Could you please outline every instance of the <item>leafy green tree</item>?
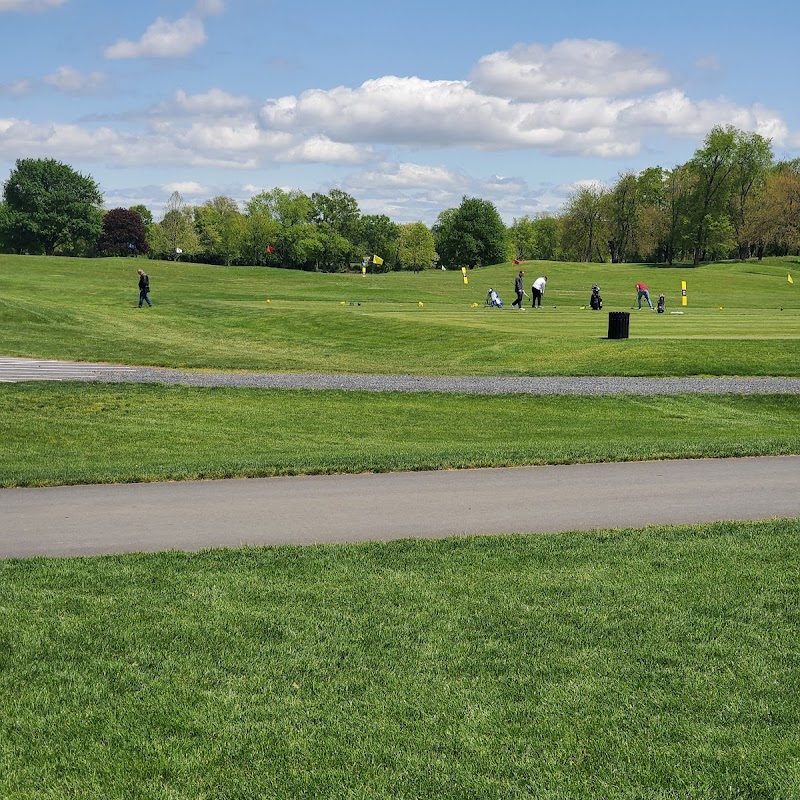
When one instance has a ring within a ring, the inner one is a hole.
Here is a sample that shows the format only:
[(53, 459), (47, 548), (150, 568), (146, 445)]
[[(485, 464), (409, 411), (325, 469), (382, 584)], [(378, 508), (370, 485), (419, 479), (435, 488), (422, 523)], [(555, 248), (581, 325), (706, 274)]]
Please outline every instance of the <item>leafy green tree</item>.
[(313, 220), (317, 223), (326, 223), (335, 231), (346, 238), (352, 238), (356, 232), (360, 216), (360, 210), (357, 202), (350, 194), (338, 189), (332, 189), (328, 194), (312, 193), (312, 201), (315, 208)]
[(666, 195), (666, 171), (659, 166), (644, 169), (637, 177), (637, 222), (635, 260), (662, 262), (666, 261), (666, 242), (668, 230), (668, 207)]
[(385, 215), (363, 215), (360, 220), (356, 243), (357, 248), (363, 258), (368, 259), (374, 254), (384, 259), (383, 265), (374, 265), (373, 269), (380, 271), (388, 271), (397, 268), (397, 255), (400, 233), (400, 226), (392, 221)]
[[(305, 237), (300, 241), (304, 242), (305, 247), (309, 247), (312, 241), (316, 241), (315, 254), (315, 268), (325, 271), (345, 271), (349, 264), (350, 254), (352, 250), (352, 244), (350, 240), (340, 234), (328, 225), (323, 224), (317, 226), (317, 230), (313, 235)], [(298, 255), (301, 251), (297, 249)]]
[(185, 203), (179, 192), (175, 191), (170, 197), (165, 206), (164, 215), (160, 223), (155, 226), (152, 249), (161, 257), (179, 260), (181, 256), (192, 257), (200, 251), (200, 245), (194, 225), (192, 210)]
[(514, 218), (512, 224), (509, 229), (509, 235), (513, 249), (513, 257), (518, 259), (525, 260), (533, 259), (537, 258), (537, 234), (534, 221), (528, 215), (520, 218)]
[(732, 224), (735, 230), (740, 259), (750, 258), (755, 243), (752, 237), (752, 226), (750, 222), (750, 215), (754, 208), (753, 200), (762, 193), (773, 161), (773, 155), (770, 141), (755, 133), (738, 132), (736, 139), (736, 151), (732, 179), (732, 187), (728, 212)]
[(7, 209), (6, 227), (8, 236), (20, 251), (53, 255), (58, 248), (76, 250), (83, 242), (87, 246), (93, 246), (102, 230), (102, 196), (94, 180), (53, 159), (20, 159), (16, 164), (4, 186), (4, 198)]
[(438, 257), (435, 246), (434, 238), (429, 228), (422, 222), (416, 222), (401, 226), (399, 244), (399, 260), (402, 266), (407, 269), (412, 269), (416, 272), (433, 266)]
[(139, 255), (148, 251), (147, 232), (139, 212), (122, 208), (117, 208), (109, 211), (103, 216), (102, 232), (98, 240), (98, 250), (105, 255), (118, 256)]
[(314, 210), (313, 220), (320, 230), (320, 239), (323, 245), (319, 266), (326, 270), (333, 269), (347, 269), (359, 231), (360, 211), (356, 200), (346, 192), (334, 188), (328, 194), (312, 193), (312, 199)]
[(264, 266), (275, 260), (274, 256), (268, 248), (274, 248), (278, 240), (279, 224), (267, 215), (260, 213), (251, 214), (245, 213), (243, 221), (241, 248), (241, 256), (243, 263), (255, 266)]
[(676, 259), (681, 260), (688, 254), (693, 253), (694, 229), (692, 218), (692, 208), (694, 189), (697, 182), (696, 176), (687, 163), (665, 172), (664, 189), (666, 216), (664, 247), (664, 261), (671, 265)]
[(608, 231), (604, 217), (604, 198), (606, 193), (603, 189), (593, 186), (584, 186), (573, 192), (568, 199), (563, 214), (563, 232), (562, 245), (567, 256), (571, 260), (586, 262), (596, 259), (604, 262), (606, 255), (606, 244), (608, 240)]
[(154, 223), (154, 219), (151, 211), (145, 206), (141, 204), (131, 206), (129, 210), (138, 213), (141, 219), (146, 228)]
[(436, 249), (445, 265), (473, 267), (503, 262), (507, 256), (507, 233), (506, 228), (495, 206), (490, 202), (477, 198), (468, 198), (464, 196), (458, 209), (448, 209), (440, 213), (432, 230), (434, 237)]
[(239, 259), (243, 242), (244, 219), (235, 200), (225, 196), (218, 196), (194, 209), (194, 219), (200, 245), (206, 261), (210, 263), (221, 263), (228, 266)]
[(317, 228), (312, 221), (315, 209), (311, 198), (297, 189), (289, 192), (276, 188), (253, 197), (246, 205), (246, 223), (247, 250), (252, 254), (249, 263), (279, 266), (286, 268), (312, 268), (317, 265), (322, 249)]
[(690, 214), (694, 225), (693, 260), (695, 264), (705, 260), (706, 254), (709, 224), (725, 213), (732, 187), (732, 177), (736, 164), (738, 131), (732, 126), (715, 126), (705, 139), (703, 148), (696, 151), (688, 166), (695, 180)]
[(0, 201), (0, 252), (16, 252), (16, 248), (13, 239), (13, 233), (10, 224), (10, 212), (7, 205), (4, 201)]
[(749, 215), (750, 225), (750, 239), (757, 242), (757, 254), (760, 259), (765, 254), (783, 256), (800, 252), (800, 158), (792, 161), (778, 163), (768, 174), (763, 191), (759, 195), (757, 201), (753, 199), (753, 207)]
[(283, 227), (300, 224), (311, 223), (315, 212), (314, 204), (309, 196), (298, 190), (286, 191), (276, 187), (272, 190), (255, 195), (246, 205), (246, 213), (253, 216), (260, 214), (276, 222)]
[(618, 180), (609, 193), (605, 194), (603, 198), (608, 235), (608, 247), (612, 263), (621, 263), (627, 261), (631, 252), (635, 250), (638, 233), (639, 211), (638, 183), (636, 175), (631, 171), (620, 176)]
[(561, 222), (558, 218), (544, 215), (534, 219), (533, 224), (536, 246), (534, 258), (542, 260), (558, 260), (561, 255), (561, 247), (562, 229)]
[(706, 234), (706, 254), (711, 261), (727, 257), (736, 246), (736, 231), (730, 219), (725, 214), (715, 217), (711, 217), (705, 222)]

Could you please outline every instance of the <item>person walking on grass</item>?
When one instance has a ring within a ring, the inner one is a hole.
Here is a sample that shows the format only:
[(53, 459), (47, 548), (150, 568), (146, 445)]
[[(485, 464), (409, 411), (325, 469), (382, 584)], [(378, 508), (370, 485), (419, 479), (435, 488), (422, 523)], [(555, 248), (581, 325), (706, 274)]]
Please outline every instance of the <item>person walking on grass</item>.
[(152, 307), (152, 303), (148, 295), (150, 290), (149, 279), (148, 275), (141, 269), (138, 270), (139, 280), (138, 284), (139, 288), (139, 299), (138, 306), (140, 309), (145, 301), (149, 307)]
[(512, 305), (513, 306), (518, 306), (519, 310), (524, 310), (522, 304), (524, 293), (524, 271), (521, 270), (515, 280), (515, 288), (516, 298)]
[(532, 285), (532, 308), (537, 306), (541, 308), (541, 301), (546, 288), (547, 276), (542, 276), (537, 278)]
[(654, 310), (649, 294), (648, 287), (643, 283), (639, 282), (634, 285), (637, 291), (637, 304), (638, 309), (641, 309), (643, 296), (645, 298), (651, 311)]

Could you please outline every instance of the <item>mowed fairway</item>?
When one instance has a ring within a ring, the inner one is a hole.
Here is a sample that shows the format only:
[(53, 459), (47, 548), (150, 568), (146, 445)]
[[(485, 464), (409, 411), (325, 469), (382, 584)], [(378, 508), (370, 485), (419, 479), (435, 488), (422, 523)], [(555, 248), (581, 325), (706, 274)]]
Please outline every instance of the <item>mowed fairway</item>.
[[(14, 798), (524, 798), (794, 798), (800, 785), (800, 585), (797, 520), (628, 531), (176, 553), (93, 558), (0, 561), (0, 796)], [(88, 261), (0, 256), (0, 354), (209, 369), (448, 375), (800, 375), (800, 301), (786, 278), (793, 260), (672, 270), (600, 265), (528, 265), (527, 284), (541, 266), (552, 284), (543, 311), (484, 310), (487, 286), (495, 284), (510, 303), (511, 264), (474, 271), (466, 288), (458, 274), (343, 276), (122, 260)], [(798, 452), (798, 396), (534, 397), (188, 388), (184, 385), (0, 384), (0, 480), (5, 486), (231, 476)], [(691, 302), (684, 315), (632, 312), (630, 341), (606, 341), (607, 311), (628, 309), (640, 278), (678, 310), (680, 279), (689, 280)], [(141, 263), (150, 272), (155, 308), (136, 310), (135, 269)], [(603, 285), (604, 312), (581, 311), (594, 281)], [(576, 502), (593, 502), (576, 486)]]
[[(429, 271), (421, 274), (343, 275), (251, 268), (231, 268), (129, 259), (79, 259), (0, 256), (0, 353), (8, 355), (206, 369), (433, 375), (664, 375), (800, 375), (800, 284), (789, 285), (786, 274), (798, 268), (797, 258), (673, 268), (621, 265), (530, 262), (527, 266), (526, 286), (541, 272), (550, 277), (543, 310), (519, 312), (510, 308), (515, 267), (509, 264), (472, 270), (466, 287), (459, 272)], [(648, 282), (653, 300), (664, 291), (670, 314), (632, 311), (630, 340), (607, 341), (608, 310), (631, 310), (636, 280)], [(149, 271), (155, 308), (137, 310), (136, 270), (140, 265)], [(586, 309), (592, 283), (600, 282), (606, 307), (600, 313)], [(488, 287), (498, 288), (507, 303), (502, 311), (483, 308)], [(689, 306), (680, 307), (680, 280), (689, 284)]]
[(355, 473), (677, 458), (737, 457), (755, 455), (786, 455), (800, 452), (800, 395), (713, 395), (570, 397), (445, 395), (430, 393), (394, 393), (274, 390), (124, 384), (32, 383), (0, 385), (0, 420), (5, 434), (0, 454), (0, 487), (308, 474)]
[[(435, 375), (800, 375), (800, 302), (796, 288), (785, 279), (797, 260), (673, 268), (551, 263), (526, 265), (529, 282), (540, 271), (550, 275), (545, 308), (525, 311), (484, 309), (485, 286), (510, 284), (517, 267), (505, 265), (470, 271), (466, 287), (459, 272), (370, 275), (335, 275), (264, 269), (229, 268), (127, 259), (90, 260), (0, 256), (0, 354), (206, 369)], [(785, 454), (798, 452), (798, 400), (791, 396), (764, 398), (588, 398), (482, 397), (379, 393), (297, 392), (150, 386), (0, 386), (0, 418), (7, 433), (0, 461), (0, 485), (9, 486), (269, 475), (426, 469), (640, 459)], [(630, 340), (608, 341), (606, 311), (631, 307), (634, 281), (642, 276), (650, 284), (654, 300), (663, 289), (670, 310), (679, 309), (680, 279), (689, 282), (690, 303), (681, 315), (632, 311)], [(150, 270), (155, 308), (136, 309), (136, 266)], [(592, 282), (600, 281), (606, 306), (601, 313), (582, 309)]]
[(21, 800), (80, 798), (569, 798), (573, 800), (604, 798), (796, 798), (800, 787), (800, 580), (797, 567), (800, 526), (792, 521), (557, 535), (496, 537), (361, 545), (0, 562), (0, 693), (0, 796)]

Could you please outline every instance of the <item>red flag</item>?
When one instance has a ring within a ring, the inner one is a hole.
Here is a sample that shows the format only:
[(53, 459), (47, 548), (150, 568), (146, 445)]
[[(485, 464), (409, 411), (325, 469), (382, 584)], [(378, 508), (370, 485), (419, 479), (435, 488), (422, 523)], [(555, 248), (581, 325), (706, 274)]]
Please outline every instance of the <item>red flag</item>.
[(272, 253), (274, 252), (274, 248), (270, 245), (268, 245), (266, 249), (267, 253)]
[(513, 261), (514, 266), (515, 265), (519, 265), (521, 263), (520, 260), (515, 258)]

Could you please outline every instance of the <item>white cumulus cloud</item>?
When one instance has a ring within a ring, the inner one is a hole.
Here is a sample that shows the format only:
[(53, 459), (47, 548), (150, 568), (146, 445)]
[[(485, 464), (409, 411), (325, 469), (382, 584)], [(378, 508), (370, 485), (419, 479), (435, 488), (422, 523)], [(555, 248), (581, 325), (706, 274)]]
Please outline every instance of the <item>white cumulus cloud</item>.
[(174, 98), (174, 108), (185, 114), (202, 116), (207, 115), (213, 116), (244, 111), (250, 108), (252, 104), (250, 98), (243, 96), (235, 96), (217, 88), (213, 88), (202, 94), (189, 95), (182, 89), (176, 90)]
[(145, 57), (160, 58), (176, 58), (185, 56), (204, 44), (207, 39), (202, 17), (214, 14), (221, 14), (224, 10), (224, 0), (197, 0), (193, 9), (177, 20), (170, 20), (160, 17), (148, 27), (138, 41), (122, 39), (105, 49), (104, 54), (107, 59), (125, 59)]
[(530, 100), (486, 94), (467, 81), (432, 81), (414, 77), (389, 76), (367, 81), (357, 88), (312, 89), (297, 96), (286, 96), (268, 101), (261, 109), (261, 119), (266, 127), (298, 135), (323, 135), (337, 143), (445, 148), (466, 147), (483, 150), (534, 149), (549, 153), (614, 158), (632, 156), (640, 151), (645, 133), (660, 132), (673, 136), (698, 138), (717, 124), (729, 124), (766, 135), (779, 144), (787, 134), (781, 115), (762, 106), (740, 106), (725, 99), (696, 101), (677, 90), (608, 97), (605, 93), (592, 96), (568, 96)]
[(356, 89), (340, 87), (328, 91), (313, 90), (296, 97), (286, 97), (268, 102), (261, 110), (262, 119), (268, 127), (289, 132), (324, 131), (330, 139), (341, 142), (439, 147), (464, 146), (487, 150), (536, 148), (589, 155), (609, 155), (613, 152), (636, 152), (637, 142), (615, 140), (614, 126), (621, 111), (632, 104), (629, 100), (607, 101), (602, 98), (563, 99), (537, 103), (515, 103), (510, 100), (481, 94), (463, 81), (436, 81), (390, 76), (366, 82)]
[(99, 93), (105, 90), (107, 86), (107, 77), (102, 73), (94, 71), (84, 75), (70, 66), (61, 66), (53, 73), (43, 78), (44, 82), (68, 94), (81, 95), (90, 95)]
[(678, 90), (667, 90), (642, 99), (623, 110), (620, 116), (620, 123), (624, 126), (659, 129), (673, 136), (703, 136), (716, 125), (732, 125), (743, 130), (752, 131), (772, 140), (775, 145), (782, 145), (788, 135), (788, 128), (778, 113), (758, 104), (748, 107), (740, 106), (725, 99), (694, 101)]
[(510, 50), (490, 54), (480, 59), (471, 76), (472, 85), (479, 91), (503, 97), (512, 97), (519, 100), (537, 100), (549, 98), (594, 97), (613, 97), (637, 92), (666, 84), (670, 75), (657, 65), (652, 55), (641, 51), (626, 49), (611, 41), (589, 40), (564, 40), (549, 47), (541, 44), (518, 45)]
[(295, 163), (322, 163), (354, 164), (361, 163), (370, 158), (369, 151), (354, 146), (350, 144), (333, 141), (325, 136), (320, 135), (311, 137), (291, 147), (282, 155), (277, 156), (278, 160)]
[(466, 191), (468, 187), (468, 179), (442, 166), (421, 165), (409, 162), (397, 163), (387, 163), (380, 164), (378, 168), (363, 171), (356, 179), (358, 186), (362, 188), (399, 189), (418, 189), (429, 188), (442, 189), (450, 191)]
[(122, 39), (105, 49), (104, 54), (107, 59), (127, 59), (144, 57), (161, 58), (176, 58), (185, 56), (204, 44), (207, 39), (202, 19), (193, 15), (188, 15), (173, 21), (159, 17), (149, 26), (138, 41)]
[(209, 194), (209, 189), (198, 182), (192, 181), (185, 181), (166, 184), (161, 186), (163, 191), (170, 194), (177, 191), (182, 195), (192, 196), (205, 195)]

